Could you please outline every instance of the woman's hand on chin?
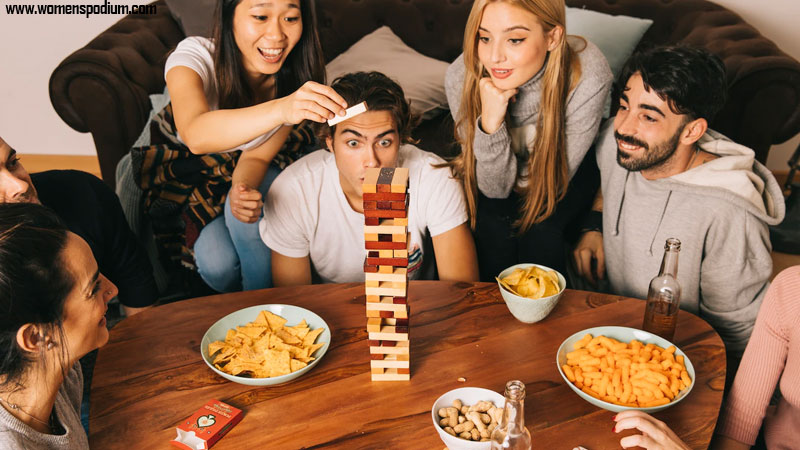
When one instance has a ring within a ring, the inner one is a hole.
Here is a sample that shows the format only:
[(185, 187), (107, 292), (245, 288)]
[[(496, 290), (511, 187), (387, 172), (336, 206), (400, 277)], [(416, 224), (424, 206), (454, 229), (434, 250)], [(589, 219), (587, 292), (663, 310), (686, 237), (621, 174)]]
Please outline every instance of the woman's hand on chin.
[(481, 129), (488, 134), (493, 134), (500, 128), (505, 118), (509, 100), (519, 91), (516, 89), (503, 90), (495, 86), (490, 77), (485, 77), (480, 80), (480, 94), (482, 107), (481, 116)]

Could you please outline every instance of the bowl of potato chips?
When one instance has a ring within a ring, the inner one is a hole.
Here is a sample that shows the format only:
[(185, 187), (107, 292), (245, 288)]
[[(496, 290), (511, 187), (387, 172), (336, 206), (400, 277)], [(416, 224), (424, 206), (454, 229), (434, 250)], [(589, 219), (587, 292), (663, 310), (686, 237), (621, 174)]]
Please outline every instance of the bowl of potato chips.
[(497, 278), (498, 285), (502, 296), (513, 316), (520, 321), (526, 323), (538, 322), (546, 317), (556, 305), (566, 286), (566, 281), (563, 275), (545, 266), (527, 263), (514, 265), (501, 272)]
[(650, 413), (658, 412), (679, 402), (689, 394), (695, 382), (695, 370), (689, 358), (672, 343), (654, 334), (634, 328), (614, 326), (602, 326), (584, 330), (574, 334), (563, 342), (557, 352), (557, 365), (562, 376), (573, 391), (589, 403), (612, 412), (619, 412), (632, 409)]
[(203, 359), (210, 368), (222, 377), (240, 384), (258, 386), (276, 385), (290, 381), (304, 374), (317, 364), (329, 347), (331, 338), (330, 328), (320, 316), (304, 308), (281, 304), (270, 304), (245, 308), (225, 316), (210, 327), (203, 337), (201, 343), (201, 352)]

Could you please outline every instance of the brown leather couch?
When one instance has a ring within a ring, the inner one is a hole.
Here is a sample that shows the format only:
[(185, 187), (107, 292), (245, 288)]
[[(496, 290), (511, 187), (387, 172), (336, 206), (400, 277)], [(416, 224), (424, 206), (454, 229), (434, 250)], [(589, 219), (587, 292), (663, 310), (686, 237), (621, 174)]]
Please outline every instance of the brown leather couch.
[[(642, 39), (640, 46), (679, 43), (707, 48), (724, 59), (729, 79), (729, 100), (711, 127), (754, 149), (759, 160), (765, 161), (771, 145), (783, 142), (800, 132), (800, 63), (784, 53), (773, 43), (731, 11), (705, 0), (567, 0), (568, 5), (604, 12), (652, 19), (654, 23)], [(159, 0), (158, 15), (127, 16), (65, 59), (54, 71), (50, 80), (50, 97), (56, 111), (67, 124), (80, 132), (92, 132), (104, 180), (113, 187), (117, 162), (126, 154), (145, 124), (150, 108), (149, 94), (162, 93), (164, 86), (163, 69), (167, 54), (185, 35), (162, 0)], [(317, 0), (319, 26), (326, 57), (329, 61), (366, 34), (386, 24), (410, 46), (423, 54), (448, 62), (456, 58), (461, 51), (463, 29), (472, 1), (456, 0)], [(453, 154), (452, 121), (447, 114), (420, 124), (416, 132), (421, 147), (444, 155)]]

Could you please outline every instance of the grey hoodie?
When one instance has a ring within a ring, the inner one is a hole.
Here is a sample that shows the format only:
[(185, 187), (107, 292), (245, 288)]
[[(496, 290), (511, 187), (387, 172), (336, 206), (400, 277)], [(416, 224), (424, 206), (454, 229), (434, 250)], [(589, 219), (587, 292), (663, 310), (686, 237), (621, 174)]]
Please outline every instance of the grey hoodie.
[(702, 149), (720, 157), (685, 172), (670, 177), (649, 181), (638, 172), (631, 172), (619, 166), (616, 160), (617, 149), (612, 118), (602, 128), (597, 144), (597, 161), (601, 172), (603, 201), (603, 239), (607, 272), (612, 289), (616, 294), (645, 299), (648, 292), (649, 282), (659, 271), (665, 240), (673, 236), (681, 241), (677, 279), (682, 287), (681, 308), (699, 316), (711, 324), (720, 335), (729, 353), (740, 354), (746, 346), (772, 272), (768, 226), (780, 223), (786, 211), (780, 187), (768, 169), (754, 159), (754, 152), (709, 129), (697, 143)]

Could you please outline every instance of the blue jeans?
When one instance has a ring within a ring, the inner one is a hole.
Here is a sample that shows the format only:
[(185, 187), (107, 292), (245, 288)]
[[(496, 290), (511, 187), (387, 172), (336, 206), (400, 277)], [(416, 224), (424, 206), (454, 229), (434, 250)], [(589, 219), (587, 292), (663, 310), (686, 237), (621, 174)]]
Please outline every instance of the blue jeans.
[[(271, 257), (270, 250), (262, 241), (259, 232), (258, 221), (249, 224), (240, 221), (232, 214), (229, 195), (226, 199), (223, 215), (217, 217), (203, 228), (194, 246), (195, 260), (200, 276), (210, 287), (219, 292), (231, 292), (267, 288), (272, 286), (271, 267), (270, 261)], [(281, 170), (271, 164), (259, 188), (264, 199), (271, 185)]]

